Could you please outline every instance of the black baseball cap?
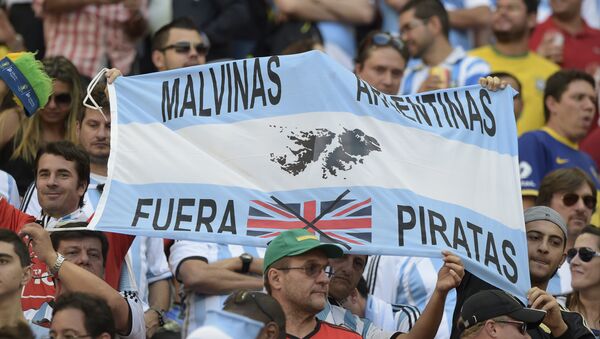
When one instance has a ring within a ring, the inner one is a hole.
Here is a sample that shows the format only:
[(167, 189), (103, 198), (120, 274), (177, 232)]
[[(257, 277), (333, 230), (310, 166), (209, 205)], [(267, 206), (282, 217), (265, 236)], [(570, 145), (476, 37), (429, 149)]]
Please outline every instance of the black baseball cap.
[(469, 297), (463, 304), (458, 325), (461, 332), (470, 327), (478, 323), (500, 316), (508, 316), (518, 321), (521, 321), (527, 324), (528, 329), (535, 328), (542, 322), (546, 314), (546, 311), (528, 308), (513, 296), (501, 290), (483, 290)]

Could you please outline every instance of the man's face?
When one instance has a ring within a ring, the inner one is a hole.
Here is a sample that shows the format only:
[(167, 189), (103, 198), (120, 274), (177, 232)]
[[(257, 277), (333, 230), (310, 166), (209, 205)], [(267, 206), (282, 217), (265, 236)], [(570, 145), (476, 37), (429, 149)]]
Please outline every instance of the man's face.
[(571, 82), (558, 101), (550, 96), (545, 100), (550, 113), (549, 122), (552, 126), (559, 134), (573, 142), (578, 142), (585, 137), (594, 117), (595, 112), (596, 94), (591, 84), (583, 80), (576, 80)]
[(528, 251), (530, 275), (531, 281), (534, 285), (547, 283), (564, 260), (565, 256), (564, 250), (565, 242), (564, 236), (560, 228), (552, 222), (543, 220), (528, 222), (526, 227), (528, 246)]
[(85, 314), (80, 310), (72, 308), (67, 308), (56, 312), (52, 318), (50, 333), (54, 337), (59, 337), (65, 338), (70, 336), (75, 337), (82, 337), (88, 334), (88, 333), (85, 327)]
[(66, 260), (79, 266), (87, 270), (100, 278), (104, 278), (104, 272), (102, 248), (102, 244), (100, 240), (96, 238), (85, 237), (78, 239), (65, 239), (60, 241), (57, 251), (62, 254)]
[[(174, 28), (169, 31), (167, 42), (163, 47), (168, 49), (161, 51), (153, 51), (153, 62), (159, 71), (170, 70), (179, 68), (204, 64), (206, 61), (206, 55), (198, 51), (193, 47), (203, 42), (201, 36), (197, 31), (186, 29)], [(191, 43), (192, 48), (191, 48), (186, 52), (178, 50), (174, 48), (166, 48), (177, 43)]]
[(72, 212), (78, 208), (80, 199), (85, 192), (86, 186), (78, 184), (78, 176), (74, 161), (69, 161), (61, 156), (46, 153), (42, 155), (39, 161), (36, 176), (36, 187), (38, 191), (38, 200), (44, 212), (53, 217), (62, 217)]
[(81, 123), (77, 122), (77, 131), (80, 144), (83, 147), (90, 157), (91, 162), (96, 163), (107, 163), (110, 151), (110, 130), (111, 126), (110, 115), (107, 114), (106, 119), (100, 111), (93, 109), (85, 108), (85, 115)]
[(354, 255), (346, 254), (342, 258), (330, 259), (330, 266), (333, 268), (334, 274), (331, 279), (329, 290), (329, 294), (334, 298), (341, 301), (347, 298), (356, 287), (365, 268), (367, 257), (363, 255)]
[[(590, 223), (592, 212), (592, 210), (585, 206), (583, 199), (584, 196), (591, 196), (592, 192), (589, 186), (584, 183), (574, 192), (562, 192), (554, 193), (550, 203), (550, 207), (559, 213), (567, 223), (568, 236), (573, 239), (577, 237), (585, 226)], [(575, 204), (568, 206), (563, 201), (564, 196), (569, 193), (575, 193), (580, 197)]]
[(496, 37), (499, 42), (510, 42), (521, 39), (527, 34), (529, 29), (535, 25), (535, 13), (529, 14), (528, 16), (526, 6), (523, 0), (498, 0), (496, 8), (492, 15), (492, 29)]
[(400, 14), (399, 18), (400, 30), (402, 39), (406, 42), (411, 57), (421, 58), (433, 43), (434, 37), (429, 27), (431, 18), (427, 20), (418, 19), (415, 15), (415, 10), (413, 9)]
[(394, 47), (388, 46), (374, 48), (361, 66), (356, 64), (355, 73), (369, 84), (385, 94), (396, 95), (399, 91), (400, 84), (406, 63), (402, 56)]
[[(281, 297), (284, 303), (290, 305), (295, 309), (308, 313), (312, 313), (316, 314), (324, 309), (326, 303), (329, 283), (331, 281), (325, 272), (321, 270), (313, 276), (308, 276), (306, 271), (302, 269), (292, 269), (290, 270), (283, 270)], [(289, 263), (288, 267), (315, 267), (323, 268), (329, 265), (328, 259), (323, 251), (319, 250), (313, 250), (299, 256), (291, 257)]]
[(20, 295), (21, 288), (25, 285), (30, 276), (29, 272), (29, 268), (23, 268), (21, 265), (20, 260), (14, 249), (14, 245), (6, 242), (0, 242), (0, 300), (4, 300), (4, 297), (16, 294)]

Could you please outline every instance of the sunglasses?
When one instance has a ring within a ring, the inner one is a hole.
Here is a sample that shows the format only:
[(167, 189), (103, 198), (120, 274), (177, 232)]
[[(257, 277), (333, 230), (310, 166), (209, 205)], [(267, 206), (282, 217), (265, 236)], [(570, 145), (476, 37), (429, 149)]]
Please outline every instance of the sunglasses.
[(508, 324), (517, 325), (518, 328), (520, 333), (523, 335), (526, 333), (528, 327), (527, 323), (518, 321), (502, 320), (493, 320), (497, 323), (503, 323)]
[(276, 268), (279, 270), (303, 270), (305, 274), (309, 277), (314, 279), (318, 277), (322, 273), (320, 272), (324, 272), (329, 278), (334, 275), (333, 269), (328, 265), (310, 264), (305, 266), (299, 267), (292, 267)]
[(580, 259), (584, 262), (589, 262), (595, 257), (596, 257), (600, 256), (600, 253), (593, 251), (588, 248), (582, 247), (578, 249), (572, 248), (567, 251), (567, 262), (570, 263), (574, 258), (578, 253)]
[(256, 294), (261, 292), (253, 292), (245, 290), (242, 290), (231, 296), (227, 298), (227, 300), (223, 303), (226, 305), (233, 303), (240, 305), (246, 304), (251, 300), (258, 308), (258, 309), (272, 321), (275, 321), (272, 315), (268, 312), (265, 309), (256, 296)]
[(571, 206), (575, 204), (579, 201), (580, 197), (582, 199), (584, 204), (588, 209), (593, 210), (595, 207), (597, 202), (596, 197), (595, 197), (591, 195), (579, 196), (578, 194), (574, 193), (568, 193), (563, 196), (562, 200), (565, 206)]
[(160, 50), (164, 52), (169, 49), (174, 49), (175, 52), (179, 54), (188, 54), (193, 47), (198, 54), (208, 54), (209, 46), (203, 42), (194, 44), (190, 41), (181, 41), (170, 45), (166, 46)]
[(68, 93), (62, 93), (60, 94), (54, 94), (50, 97), (48, 101), (54, 100), (55, 104), (58, 106), (67, 106), (71, 104), (71, 95)]
[(371, 39), (371, 45), (380, 46), (391, 46), (401, 52), (404, 48), (404, 42), (397, 37), (390, 35), (392, 34), (386, 33), (378, 33), (374, 35), (373, 35)]

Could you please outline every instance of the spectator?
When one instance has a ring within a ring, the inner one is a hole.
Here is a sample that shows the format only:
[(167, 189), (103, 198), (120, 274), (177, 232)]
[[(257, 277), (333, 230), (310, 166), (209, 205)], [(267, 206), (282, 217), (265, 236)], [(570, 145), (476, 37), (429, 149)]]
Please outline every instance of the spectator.
[(399, 18), (401, 34), (407, 45), (411, 58), (421, 58), (407, 68), (403, 78), (400, 93), (404, 95), (439, 89), (477, 84), (479, 78), (490, 73), (489, 65), (481, 59), (474, 57), (467, 56), (462, 47), (453, 47), (448, 40), (449, 26), (448, 13), (440, 2), (436, 0), (411, 0), (401, 9)]
[(375, 16), (375, 6), (374, 2), (367, 0), (328, 0), (316, 1), (294, 0), (275, 0), (275, 12), (279, 15), (278, 19), (282, 22), (293, 19), (316, 22), (319, 30), (322, 36), (326, 53), (348, 69), (352, 69), (356, 50), (356, 38), (354, 25), (371, 23)]
[(20, 126), (5, 126), (1, 138), (0, 167), (14, 177), (17, 182), (20, 195), (24, 195), (27, 188), (34, 180), (34, 161), (38, 148), (42, 145), (61, 140), (76, 142), (76, 124), (77, 116), (82, 107), (82, 89), (79, 75), (75, 67), (67, 58), (60, 57), (47, 58), (43, 60), (44, 67), (47, 74), (54, 79), (52, 93), (47, 105), (30, 118), (23, 121)]
[(543, 22), (536, 26), (529, 42), (529, 47), (542, 56), (558, 64), (565, 69), (577, 69), (593, 75), (600, 69), (600, 30), (592, 28), (586, 23), (581, 14), (582, 0), (566, 1), (551, 0), (552, 15)]
[(187, 18), (181, 18), (175, 20), (159, 29), (154, 36), (152, 42), (152, 61), (156, 68), (160, 71), (168, 70), (203, 64), (206, 62), (206, 57), (210, 46), (205, 36), (198, 31), (191, 20)]
[[(330, 265), (334, 272), (330, 282), (328, 304), (317, 316), (321, 320), (331, 323), (342, 325), (365, 335), (370, 327), (369, 322), (385, 331), (407, 333), (411, 330), (420, 312), (416, 307), (405, 305), (392, 305), (367, 293), (366, 283), (362, 277), (368, 256), (347, 254), (340, 258), (330, 259)], [(351, 309), (342, 308), (351, 296), (357, 289), (362, 279), (364, 283), (365, 300), (359, 312), (355, 312)], [(348, 322), (348, 311), (360, 316), (360, 322)], [(412, 314), (403, 312), (395, 314), (393, 310), (402, 309), (406, 310), (413, 309)], [(363, 330), (359, 332), (358, 323), (364, 322)], [(331, 307), (333, 305), (341, 307)], [(340, 322), (342, 318), (345, 322)]]
[(40, 335), (48, 332), (43, 328), (34, 324), (27, 326), (27, 322), (20, 307), (20, 301), (22, 288), (28, 283), (32, 275), (31, 262), (27, 248), (20, 237), (10, 230), (0, 229), (0, 259), (2, 263), (0, 266), (0, 275), (2, 278), (2, 284), (0, 288), (0, 334), (4, 333), (11, 327), (21, 326), (23, 324)]
[[(89, 179), (89, 158), (83, 150), (66, 140), (54, 143), (50, 143), (41, 148), (36, 157), (35, 165), (36, 171), (36, 186), (39, 193), (39, 202), (44, 212), (43, 217), (37, 221), (45, 227), (52, 228), (58, 224), (67, 220), (87, 220), (85, 213), (81, 208), (84, 194), (87, 188)], [(22, 302), (24, 310), (40, 307), (43, 302), (51, 300), (55, 293), (54, 283), (49, 279), (46, 265), (34, 257), (33, 269), (36, 273), (31, 282), (25, 287), (22, 297)], [(134, 237), (112, 233), (107, 233), (111, 246), (107, 261), (106, 281), (112, 286), (117, 287), (119, 272), (125, 255)], [(35, 221), (35, 217), (21, 212), (7, 203), (4, 199), (0, 199), (0, 226), (18, 232), (25, 224)]]
[(460, 312), (459, 326), (462, 332), (460, 339), (527, 338), (531, 338), (527, 333), (527, 329), (538, 327), (543, 320), (547, 312), (543, 311), (524, 307), (517, 299), (503, 291), (497, 290), (484, 290), (473, 295), (466, 300)]
[[(593, 212), (595, 208), (596, 189), (593, 182), (587, 174), (578, 168), (562, 168), (553, 171), (546, 175), (542, 181), (537, 199), (536, 200), (536, 205), (547, 206), (553, 209), (559, 213), (565, 221), (567, 225), (567, 237), (566, 250), (573, 248), (575, 240), (582, 230), (590, 221)], [(568, 265), (561, 265), (548, 284), (547, 291), (554, 295), (565, 295), (572, 292), (571, 283), (571, 273)]]
[(572, 275), (572, 284), (574, 291), (567, 299), (568, 306), (571, 310), (582, 314), (597, 339), (600, 335), (600, 315), (598, 310), (600, 290), (600, 229), (592, 225), (585, 227), (575, 242), (575, 246), (567, 251), (567, 260), (570, 264)]
[[(527, 293), (528, 304), (533, 308), (547, 311), (542, 325), (527, 330), (532, 339), (543, 338), (569, 338), (573, 339), (580, 338), (593, 339), (593, 335), (586, 326), (581, 315), (564, 309), (560, 306), (556, 299), (546, 292), (550, 279), (565, 259), (565, 251), (567, 228), (563, 218), (554, 210), (545, 206), (536, 206), (528, 209), (524, 212), (525, 228), (527, 237), (530, 279), (532, 287)], [(455, 324), (457, 324), (464, 301), (479, 291), (497, 288), (468, 272), (458, 288), (457, 304), (454, 314)], [(454, 325), (451, 338), (459, 338), (459, 329)]]
[(578, 142), (584, 138), (592, 121), (596, 108), (595, 103), (597, 99), (593, 78), (584, 72), (573, 70), (562, 70), (552, 75), (548, 80), (544, 93), (545, 116), (546, 124), (542, 129), (523, 134), (519, 139), (519, 155), (523, 204), (525, 208), (533, 206), (542, 178), (553, 169), (562, 168), (578, 167), (587, 173), (593, 180), (596, 188), (600, 187), (600, 182), (597, 176), (597, 169), (592, 159), (586, 154), (578, 150)]
[(360, 77), (378, 90), (386, 94), (395, 95), (399, 92), (400, 85), (402, 78), (409, 56), (407, 47), (400, 39), (390, 34), (377, 31), (371, 31), (360, 44), (357, 53), (356, 63), (354, 71)]
[(111, 310), (104, 300), (93, 295), (79, 292), (63, 294), (57, 298), (52, 311), (52, 322), (50, 332), (51, 338), (56, 338), (60, 336), (66, 338), (76, 338), (89, 336), (93, 338), (111, 339), (115, 338), (116, 333), (115, 324)]
[[(582, 0), (581, 13), (582, 16), (588, 25), (596, 29), (600, 29), (600, 3), (596, 0)], [(550, 0), (540, 0), (539, 2), (537, 20), (538, 23), (544, 22), (552, 13), (552, 9), (550, 5)]]
[[(281, 305), (286, 315), (286, 328), (289, 336), (303, 337), (307, 335), (328, 337), (343, 336), (360, 338), (360, 335), (345, 328), (330, 324), (314, 317), (317, 313), (323, 310), (328, 304), (326, 296), (331, 274), (328, 265), (328, 258), (340, 258), (343, 254), (342, 249), (332, 244), (321, 244), (313, 234), (303, 229), (296, 229), (283, 232), (270, 243), (265, 254), (264, 267), (265, 288)], [(371, 327), (372, 331), (364, 337), (371, 338), (382, 337), (386, 335), (391, 338), (428, 338), (433, 336), (436, 331), (442, 316), (444, 303), (448, 291), (459, 283), (463, 274), (462, 265), (458, 257), (444, 252), (444, 259), (445, 263), (439, 274), (435, 292), (423, 315), (409, 333), (405, 335), (397, 333), (387, 334)], [(333, 309), (339, 306), (331, 305)], [(345, 321), (346, 325), (351, 321)]]
[[(145, 339), (145, 329), (142, 306), (136, 292), (132, 291), (118, 292), (103, 280), (106, 266), (109, 245), (107, 237), (102, 232), (83, 230), (62, 230), (54, 232), (51, 237), (47, 231), (37, 223), (28, 223), (21, 228), (20, 235), (28, 236), (33, 250), (38, 259), (46, 264), (50, 272), (57, 282), (56, 298), (67, 292), (79, 292), (88, 293), (104, 300), (110, 308), (115, 324), (116, 331), (122, 338), (135, 339)], [(47, 318), (48, 310), (54, 309), (54, 303), (45, 303), (36, 311), (30, 311), (25, 314), (35, 321), (41, 323), (53, 320)], [(71, 222), (63, 225), (64, 228), (73, 228), (84, 229), (88, 226), (86, 222)], [(65, 253), (64, 257), (61, 253)]]
[(512, 74), (505, 72), (492, 72), (489, 76), (498, 78), (502, 81), (509, 85), (518, 92), (513, 98), (513, 103), (515, 118), (516, 123), (522, 114), (524, 105), (523, 100), (523, 96), (522, 91), (523, 91), (521, 82), (517, 78), (517, 77)]
[(223, 310), (234, 313), (262, 322), (264, 326), (258, 337), (260, 339), (266, 338), (273, 339), (284, 339), (286, 334), (285, 327), (285, 316), (281, 307), (275, 299), (268, 295), (261, 292), (256, 292), (245, 290), (241, 290), (233, 293), (225, 300)]
[(528, 45), (531, 30), (535, 25), (537, 0), (498, 0), (492, 16), (491, 26), (495, 39), (495, 43), (473, 50), (469, 54), (483, 59), (489, 63), (493, 72), (507, 72), (514, 75), (522, 85), (521, 97), (523, 102), (523, 111), (517, 122), (518, 134), (542, 127), (544, 121), (542, 112), (543, 106), (543, 93), (546, 80), (550, 75), (559, 70), (558, 66), (533, 52), (529, 52)]

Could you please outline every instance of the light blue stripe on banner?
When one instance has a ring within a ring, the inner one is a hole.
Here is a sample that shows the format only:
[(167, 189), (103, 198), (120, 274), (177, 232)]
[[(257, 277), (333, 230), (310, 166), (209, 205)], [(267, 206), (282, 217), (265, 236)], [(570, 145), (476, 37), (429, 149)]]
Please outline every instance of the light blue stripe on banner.
[(132, 123), (162, 123), (173, 131), (196, 125), (233, 123), (243, 121), (314, 112), (348, 112), (360, 116), (371, 116), (382, 121), (425, 130), (442, 136), (506, 154), (516, 155), (516, 128), (513, 115), (508, 105), (501, 103), (512, 103), (513, 89), (492, 93), (480, 91), (478, 86), (466, 87), (460, 90), (447, 90), (403, 97), (392, 97), (376, 92), (364, 82), (320, 52), (312, 52), (300, 55), (231, 61), (145, 75), (120, 78), (116, 80), (118, 121), (120, 125)]
[[(371, 187), (353, 187), (343, 199), (352, 201), (330, 213), (316, 225), (323, 229), (325, 224), (345, 228), (349, 225), (359, 225), (354, 229), (332, 232), (350, 241), (352, 252), (371, 254), (415, 255), (439, 258), (441, 249), (451, 248), (462, 256), (468, 270), (508, 290), (515, 289), (509, 281), (497, 279), (499, 275), (515, 280), (518, 291), (524, 292), (529, 286), (527, 259), (527, 245), (522, 225), (505, 226), (498, 222), (464, 207), (427, 198), (406, 190)], [(162, 184), (128, 185), (112, 180), (107, 204), (97, 225), (116, 225), (99, 228), (106, 231), (160, 237), (256, 246), (265, 246), (269, 238), (245, 236), (250, 219), (272, 222), (279, 221), (295, 222), (294, 227), (306, 226), (293, 216), (285, 217), (285, 212), (273, 212), (276, 208), (260, 208), (272, 202), (271, 194), (290, 206), (295, 203), (305, 206), (299, 213), (312, 221), (320, 212), (319, 203), (335, 200), (346, 188), (325, 188), (269, 193), (231, 187), (196, 184)], [(356, 209), (356, 215), (345, 211), (353, 205), (364, 201), (364, 208), (370, 206), (371, 228), (368, 223), (369, 213), (361, 208)], [(257, 209), (250, 218), (251, 201), (258, 201), (262, 203), (251, 205)], [(328, 220), (343, 220), (337, 224)], [(310, 201), (315, 201), (312, 211)], [(209, 227), (213, 233), (206, 232)], [(177, 200), (172, 197), (186, 198)]]

